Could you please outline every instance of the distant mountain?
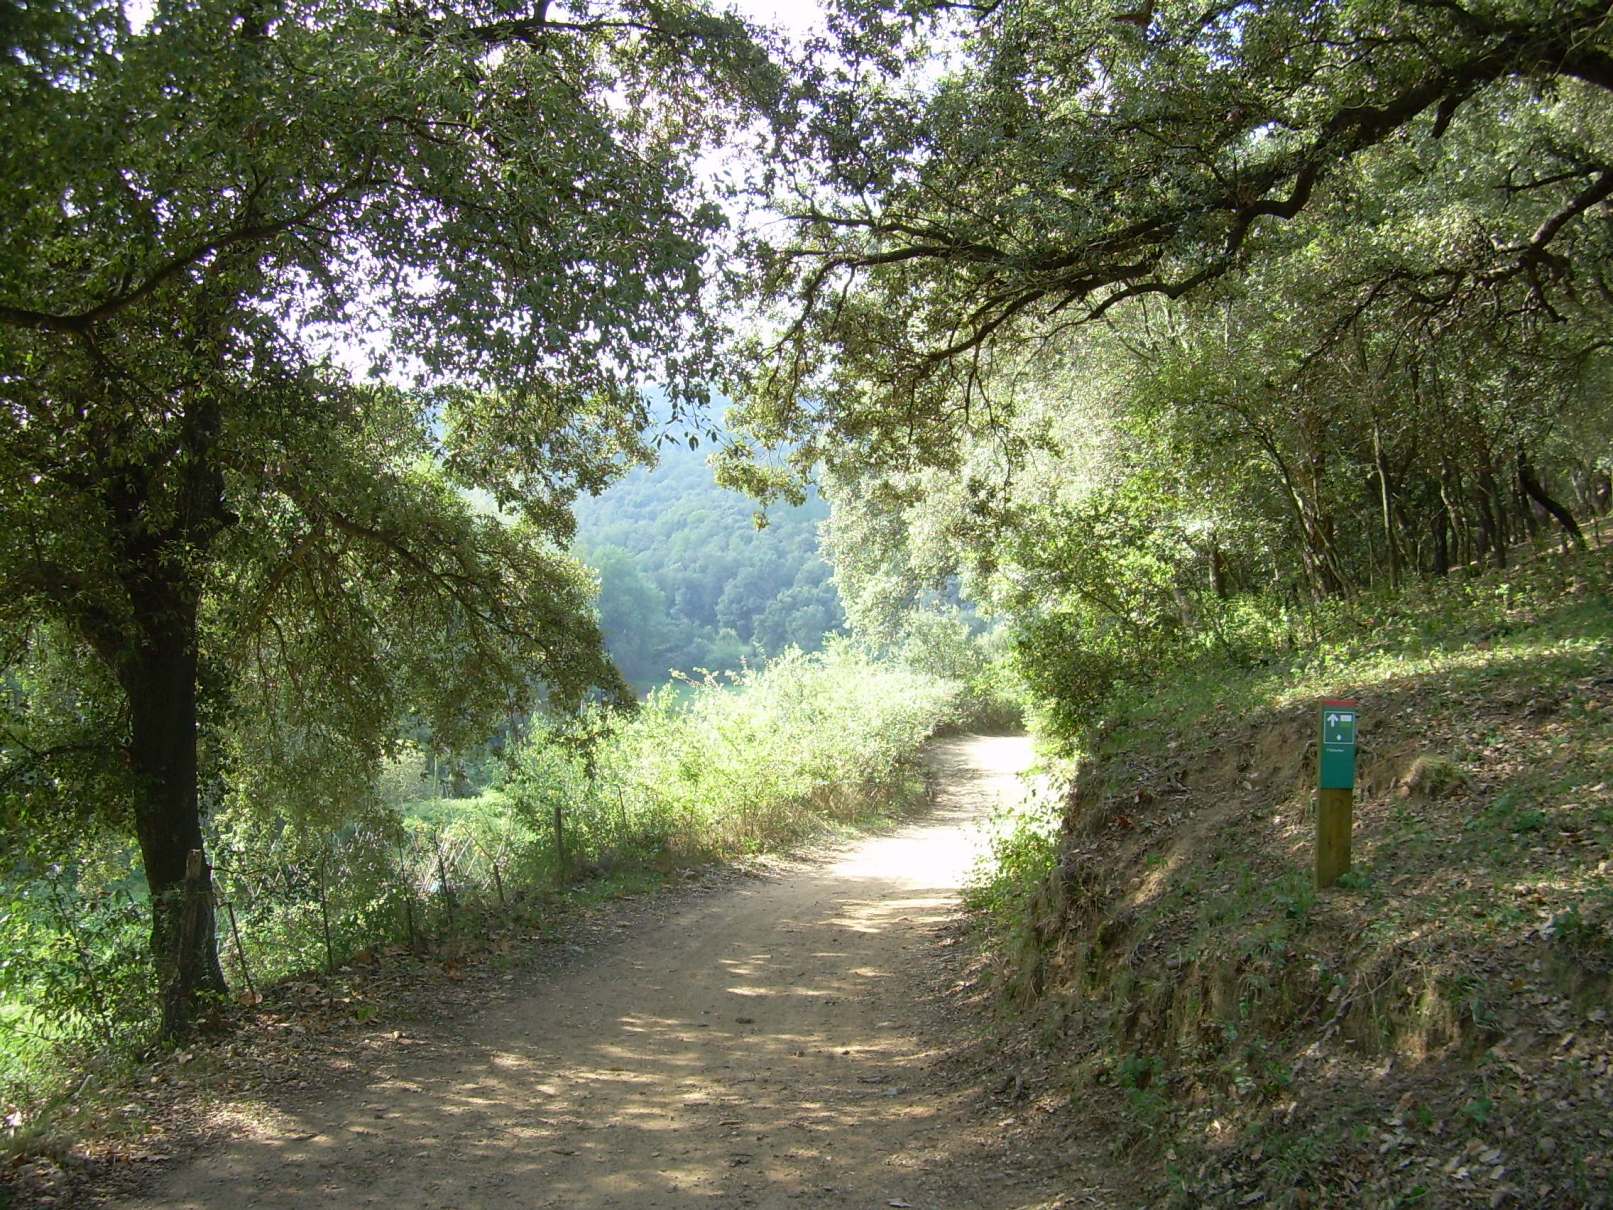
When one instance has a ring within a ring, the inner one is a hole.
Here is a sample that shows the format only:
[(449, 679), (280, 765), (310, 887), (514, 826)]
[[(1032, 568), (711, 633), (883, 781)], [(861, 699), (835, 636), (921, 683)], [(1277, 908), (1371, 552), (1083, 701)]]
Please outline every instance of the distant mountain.
[(655, 468), (637, 468), (599, 496), (579, 499), (574, 509), (578, 524), (575, 551), (601, 574), (600, 613), (608, 647), (626, 677), (641, 689), (665, 681), (669, 669), (730, 670), (793, 645), (812, 650), (845, 622), (828, 566), (818, 552), (817, 524), (828, 515), (828, 507), (815, 493), (799, 508), (770, 507), (766, 528), (756, 528), (754, 501), (715, 485), (705, 450), (669, 442)]

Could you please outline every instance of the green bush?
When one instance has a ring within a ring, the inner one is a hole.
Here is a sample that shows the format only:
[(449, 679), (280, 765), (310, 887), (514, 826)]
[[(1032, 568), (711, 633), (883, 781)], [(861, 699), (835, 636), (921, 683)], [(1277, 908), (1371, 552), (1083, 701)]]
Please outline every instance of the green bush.
[(18, 1104), (54, 1093), (64, 1064), (80, 1070), (127, 1048), (144, 1037), (153, 990), (148, 954), (149, 913), (141, 882), (116, 874), (127, 869), (120, 850), (105, 844), (92, 850), (73, 866), (36, 866), (23, 859), (12, 868), (0, 904), (0, 1100), (8, 1112)]
[(984, 927), (1012, 953), (1032, 926), (1031, 910), (1034, 899), (1057, 860), (1061, 815), (1057, 793), (1050, 790), (1030, 794), (1019, 804), (999, 810), (990, 822), (987, 848), (964, 890), (965, 905), (981, 916)]
[[(471, 798), (436, 798), (421, 751), (407, 747), (383, 766), (367, 797), (296, 819), (266, 808), (241, 786), (214, 808), (208, 841), (219, 908), (220, 958), (234, 995), (259, 991), (276, 980), (340, 966), (381, 945), (451, 952), (512, 920), (541, 914), (553, 894), (590, 877), (761, 850), (798, 840), (823, 825), (895, 810), (922, 791), (913, 757), (929, 734), (959, 719), (964, 687), (948, 677), (874, 661), (844, 641), (811, 655), (792, 650), (765, 667), (664, 688), (633, 713), (588, 712), (578, 719), (534, 719), (524, 739), (510, 747), (494, 787)], [(126, 1053), (150, 1038), (152, 995), (144, 880), (128, 845), (83, 841), (76, 865), (39, 866), (15, 857), (0, 901), (0, 1112), (37, 1107), (98, 1052)], [(559, 810), (564, 857), (554, 827)]]
[(868, 659), (847, 642), (832, 642), (820, 653), (787, 652), (763, 669), (703, 680), (689, 696), (658, 690), (635, 715), (610, 722), (593, 750), (595, 809), (601, 819), (610, 819), (612, 806), (627, 839), (685, 856), (755, 851), (795, 839), (831, 820), (847, 820), (898, 801), (914, 779), (910, 759), (933, 730), (956, 718), (960, 688), (955, 681)]

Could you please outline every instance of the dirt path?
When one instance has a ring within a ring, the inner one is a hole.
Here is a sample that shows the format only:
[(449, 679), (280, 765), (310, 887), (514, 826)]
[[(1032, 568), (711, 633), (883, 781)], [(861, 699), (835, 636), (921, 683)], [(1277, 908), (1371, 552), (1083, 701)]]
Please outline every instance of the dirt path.
[(242, 1114), (240, 1136), (167, 1174), (137, 1207), (571, 1207), (800, 1206), (1018, 1207), (1049, 1204), (1059, 1183), (1056, 1160), (1020, 1154), (988, 1098), (954, 1057), (974, 1028), (941, 994), (956, 974), (948, 922), (979, 842), (978, 821), (1003, 797), (1017, 797), (1030, 748), (1022, 738), (968, 738), (939, 742), (930, 751), (938, 802), (923, 820), (669, 911), (566, 970), (538, 976), (448, 1035), (394, 1053), (361, 1077)]

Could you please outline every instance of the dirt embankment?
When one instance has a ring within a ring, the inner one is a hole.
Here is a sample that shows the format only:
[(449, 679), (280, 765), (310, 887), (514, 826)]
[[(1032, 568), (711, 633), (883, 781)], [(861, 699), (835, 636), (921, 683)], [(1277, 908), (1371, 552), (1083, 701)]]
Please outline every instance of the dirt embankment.
[(516, 977), (477, 1013), (397, 1040), (345, 1075), (304, 1080), (305, 1087), (226, 1103), (217, 1113), (233, 1135), (155, 1178), (130, 1208), (366, 1206), (414, 1207), (777, 1206), (1011, 1207), (1065, 1204), (1064, 1193), (1087, 1185), (994, 1098), (994, 1072), (980, 1045), (984, 1008), (961, 990), (956, 897), (980, 844), (979, 822), (1001, 798), (1017, 795), (1030, 748), (1023, 739), (965, 737), (936, 744), (930, 754), (934, 807), (923, 819), (702, 896), (665, 896), (616, 910), (614, 941), (576, 955), (568, 970)]
[[(1074, 1130), (1135, 1173), (1147, 1199), (1187, 1206), (1613, 1206), (1613, 640), (1604, 570), (1566, 563), (1554, 592), (1523, 593), (1479, 628), (1474, 609), (1413, 619), (1419, 626), (1332, 649), (1311, 668), (1246, 669), (1170, 687), (1118, 723), (1080, 773), (1055, 867), (1036, 892), (1005, 962), (1010, 988), (1039, 1026), (1039, 1096), (1075, 1110)], [(1314, 888), (1317, 700), (1338, 694), (1361, 700), (1362, 724), (1352, 872), (1327, 891)]]

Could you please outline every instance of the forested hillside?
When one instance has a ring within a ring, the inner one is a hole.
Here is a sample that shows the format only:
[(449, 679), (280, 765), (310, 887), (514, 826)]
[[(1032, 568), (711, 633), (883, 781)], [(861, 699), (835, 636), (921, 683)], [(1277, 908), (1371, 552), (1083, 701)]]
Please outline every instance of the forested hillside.
[(829, 511), (814, 492), (804, 504), (768, 509), (765, 528), (757, 526), (755, 503), (742, 494), (716, 486), (704, 446), (692, 447), (674, 439), (660, 447), (655, 467), (634, 469), (599, 495), (578, 499), (576, 551), (600, 576), (599, 612), (608, 650), (629, 681), (646, 688), (664, 681), (669, 670), (734, 671), (746, 660), (756, 663), (793, 645), (812, 652), (844, 623), (830, 568), (819, 552), (818, 527)]

